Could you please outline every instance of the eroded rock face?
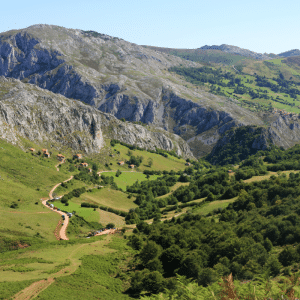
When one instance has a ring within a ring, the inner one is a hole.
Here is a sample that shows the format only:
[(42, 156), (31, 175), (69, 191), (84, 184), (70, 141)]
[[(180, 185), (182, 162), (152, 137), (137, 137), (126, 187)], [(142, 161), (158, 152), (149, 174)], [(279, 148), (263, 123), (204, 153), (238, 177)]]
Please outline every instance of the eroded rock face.
[(143, 148), (155, 150), (155, 147), (167, 150), (175, 150), (176, 153), (185, 157), (193, 157), (188, 145), (178, 136), (169, 133), (161, 129), (149, 128), (127, 122), (123, 122), (111, 115), (103, 113), (92, 107), (78, 101), (69, 99), (63, 96), (42, 89), (30, 84), (25, 84), (18, 80), (0, 77), (0, 137), (14, 144), (22, 144), (20, 136), (40, 144), (45, 144), (59, 148), (67, 147), (75, 150), (79, 150), (89, 153), (95, 153), (100, 152), (105, 143), (105, 138), (116, 139)]
[(93, 32), (87, 32), (46, 25), (36, 25), (20, 31), (6, 33), (0, 36), (0, 75), (16, 78), (70, 98), (81, 100), (97, 108), (102, 111), (130, 121), (139, 121), (156, 126), (181, 136), (191, 144), (194, 152), (198, 155), (207, 154), (224, 131), (236, 125), (261, 124), (261, 120), (253, 114), (243, 109), (230, 100), (209, 94), (202, 91), (191, 90), (183, 86), (178, 78), (174, 79), (170, 73), (166, 71), (169, 67), (178, 65), (189, 66), (201, 66), (194, 62), (188, 62), (180, 58), (149, 49), (115, 38)]
[[(199, 157), (209, 153), (217, 143), (223, 133), (235, 126), (256, 125), (261, 127), (265, 124), (261, 116), (239, 106), (235, 100), (213, 95), (200, 90), (186, 87), (186, 83), (177, 76), (166, 71), (169, 67), (181, 65), (187, 67), (193, 66), (200, 67), (198, 63), (186, 61), (180, 58), (127, 42), (123, 40), (94, 32), (87, 32), (80, 30), (67, 29), (59, 26), (35, 25), (22, 30), (6, 32), (0, 35), (0, 75), (22, 80), (22, 82), (34, 84), (44, 89), (69, 98), (80, 100), (106, 113), (113, 115), (119, 119), (124, 118), (129, 121), (139, 121), (181, 136), (190, 146), (194, 154)], [(277, 144), (289, 145), (298, 142), (298, 130), (296, 125), (290, 125), (284, 122), (273, 120), (274, 124), (270, 126), (269, 133), (272, 141)], [(171, 147), (169, 142), (165, 139), (155, 140), (160, 149)], [(123, 139), (134, 139), (125, 132)], [(43, 121), (48, 129), (53, 127), (49, 122)], [(142, 143), (146, 144), (147, 136)], [(26, 134), (30, 136), (30, 132), (26, 130)], [(59, 109), (54, 108), (58, 115)], [(79, 109), (79, 104), (74, 105)], [(37, 107), (42, 110), (42, 105)], [(82, 115), (77, 110), (76, 114)], [(176, 136), (172, 135), (172, 141)], [(229, 51), (225, 46), (224, 50)]]

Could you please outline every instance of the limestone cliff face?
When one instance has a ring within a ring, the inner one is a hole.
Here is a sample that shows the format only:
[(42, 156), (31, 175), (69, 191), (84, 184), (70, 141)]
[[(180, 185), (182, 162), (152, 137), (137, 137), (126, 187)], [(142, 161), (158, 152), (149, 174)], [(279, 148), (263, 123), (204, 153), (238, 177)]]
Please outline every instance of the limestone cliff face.
[(96, 109), (79, 101), (69, 99), (61, 95), (58, 95), (30, 84), (26, 84), (16, 79), (8, 79), (4, 77), (0, 77), (0, 137), (14, 144), (18, 144), (22, 145), (22, 137), (39, 144), (47, 145), (48, 148), (54, 147), (58, 148), (62, 148), (66, 147), (90, 153), (100, 152), (105, 143), (106, 138), (115, 139), (144, 148), (154, 150), (155, 147), (167, 150), (175, 150), (176, 153), (185, 157), (193, 157), (188, 145), (178, 136), (169, 133), (161, 129), (157, 129), (120, 121), (112, 115), (103, 113)]
[(196, 63), (186, 61), (174, 56), (162, 53), (133, 44), (120, 39), (93, 32), (87, 32), (46, 25), (36, 25), (23, 30), (5, 33), (0, 36), (0, 75), (16, 78), (70, 98), (81, 100), (97, 108), (102, 111), (130, 121), (139, 121), (156, 126), (181, 136), (189, 143), (196, 155), (202, 155), (209, 152), (223, 132), (236, 125), (259, 124), (263, 124), (259, 118), (250, 112), (243, 109), (229, 99), (212, 95), (198, 90), (192, 90), (184, 86), (185, 83), (165, 70), (174, 65), (192, 66), (201, 66)]
[[(68, 98), (80, 100), (103, 112), (108, 113), (119, 119), (124, 118), (129, 121), (139, 121), (157, 128), (179, 135), (187, 142), (196, 156), (202, 156), (210, 152), (216, 144), (224, 132), (235, 126), (255, 125), (263, 127), (266, 123), (263, 117), (239, 106), (234, 100), (210, 94), (198, 89), (187, 87), (187, 83), (175, 75), (166, 71), (169, 67), (181, 65), (200, 67), (198, 63), (186, 61), (180, 58), (127, 42), (123, 40), (94, 32), (69, 29), (57, 26), (41, 25), (35, 25), (22, 30), (7, 32), (0, 35), (0, 75), (21, 80), (25, 83), (31, 83), (41, 88), (64, 96)], [(286, 146), (298, 142), (298, 132), (297, 125), (290, 125), (283, 121), (272, 120), (268, 134), (272, 137), (272, 141)], [(172, 147), (165, 139), (156, 140), (160, 148)], [(124, 139), (131, 139), (128, 132), (124, 132)], [(30, 135), (30, 131), (26, 131), (26, 135)], [(42, 104), (38, 107), (42, 111)], [(79, 109), (79, 104), (74, 105)], [(116, 130), (111, 130), (114, 135)], [(289, 126), (295, 126), (291, 130)]]
[[(286, 149), (291, 147), (300, 142), (300, 116), (289, 114), (291, 115), (287, 115), (275, 113), (272, 115), (266, 115), (262, 116), (268, 125), (264, 127), (253, 127), (249, 126), (247, 130), (249, 134), (253, 135), (253, 140), (250, 146), (251, 150), (265, 150), (272, 144)], [(210, 156), (213, 157), (215, 153), (220, 151), (234, 140), (238, 130), (232, 130), (234, 131), (227, 132), (220, 138), (215, 146), (211, 151)], [(243, 143), (242, 139), (240, 143)]]

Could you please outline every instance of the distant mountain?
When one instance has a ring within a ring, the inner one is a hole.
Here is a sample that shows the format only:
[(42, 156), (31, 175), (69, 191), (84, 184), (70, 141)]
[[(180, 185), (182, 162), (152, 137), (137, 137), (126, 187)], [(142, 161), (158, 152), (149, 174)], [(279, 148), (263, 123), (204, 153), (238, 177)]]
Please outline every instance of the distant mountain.
[(288, 50), (290, 51), (283, 52), (277, 55), (280, 57), (287, 57), (296, 56), (300, 56), (300, 50), (298, 49), (294, 49), (292, 50)]
[(172, 55), (178, 56), (184, 59), (201, 63), (220, 63), (226, 65), (234, 65), (247, 58), (248, 57), (232, 53), (227, 53), (223, 51), (219, 50), (212, 50), (190, 49), (184, 49), (168, 48), (149, 46), (143, 46), (153, 50), (158, 51)]
[(194, 67), (201, 67), (202, 65), (192, 61), (188, 61), (172, 55), (153, 50), (113, 37), (92, 31), (85, 31), (47, 25), (35, 25), (21, 30), (10, 31), (0, 34), (0, 75), (18, 79), (25, 83), (30, 83), (67, 97), (83, 101), (106, 113), (109, 113), (120, 119), (124, 118), (129, 121), (139, 121), (163, 129), (180, 136), (187, 141), (195, 155), (202, 156), (210, 152), (222, 133), (234, 126), (255, 124), (263, 126), (263, 121), (253, 113), (241, 107), (236, 103), (227, 98), (210, 94), (201, 89), (189, 88), (184, 81), (167, 70), (173, 66)]
[[(224, 133), (233, 127), (250, 125), (264, 126), (266, 117), (241, 106), (240, 102), (231, 98), (206, 92), (205, 88), (194, 86), (181, 77), (169, 71), (170, 67), (201, 68), (202, 64), (173, 55), (169, 52), (130, 43), (122, 39), (95, 32), (47, 25), (35, 25), (21, 30), (13, 30), (0, 34), (0, 75), (21, 80), (17, 85), (19, 93), (14, 95), (14, 89), (8, 89), (12, 95), (6, 102), (17, 103), (7, 109), (3, 108), (3, 116), (10, 116), (10, 122), (3, 120), (13, 128), (23, 125), (18, 123), (19, 118), (26, 125), (22, 130), (27, 138), (33, 131), (27, 123), (32, 119), (36, 119), (37, 114), (25, 120), (20, 116), (27, 110), (24, 105), (19, 115), (15, 113), (23, 102), (19, 100), (25, 97), (21, 91), (32, 85), (20, 85), (29, 83), (41, 88), (66, 97), (61, 100), (52, 108), (52, 97), (41, 96), (45, 100), (33, 99), (31, 111), (38, 110), (44, 120), (51, 120), (52, 116), (60, 116), (53, 121), (57, 123), (62, 120), (67, 124), (71, 124), (69, 132), (76, 134), (77, 123), (84, 128), (96, 128), (110, 114), (119, 119), (149, 124), (149, 133), (130, 138), (133, 144), (140, 140), (146, 148), (153, 144), (160, 148), (161, 144), (172, 145), (161, 136), (156, 140), (157, 130), (162, 130), (163, 134), (173, 140), (177, 135), (187, 142), (195, 156), (200, 157), (210, 152)], [(260, 59), (270, 58), (269, 56), (232, 46), (221, 45), (221, 50), (209, 50), (197, 49), (193, 52), (208, 54), (215, 58), (219, 55), (220, 59), (225, 57), (239, 61), (243, 59), (251, 63), (256, 56)], [(288, 147), (299, 141), (298, 123), (292, 127), (292, 120), (282, 121), (277, 117), (272, 122), (278, 122), (274, 136), (279, 137), (271, 139), (278, 145)], [(90, 153), (100, 148), (93, 137), (93, 131), (86, 134), (88, 140), (84, 142), (73, 135), (69, 137), (73, 148), (85, 147)], [(114, 118), (108, 131), (115, 132), (119, 140), (132, 132), (142, 130), (144, 126), (132, 128), (127, 126), (119, 131), (124, 123)], [(34, 135), (38, 137), (41, 128), (41, 139), (49, 134), (47, 130), (59, 141), (59, 131), (64, 137), (68, 131), (64, 131), (65, 126), (59, 127), (50, 122), (44, 130), (37, 125)], [(88, 106), (81, 106), (73, 99), (83, 101), (94, 108), (88, 114), (94, 114), (94, 118), (86, 119), (82, 112)], [(61, 101), (66, 103), (67, 111), (63, 114), (64, 105), (58, 106)], [(107, 114), (96, 114), (97, 109)], [(18, 136), (11, 132), (12, 140)], [(189, 152), (182, 147), (181, 152)], [(107, 138), (116, 138), (111, 134)], [(141, 136), (145, 136), (145, 140), (141, 141)], [(2, 82), (0, 88), (7, 84)], [(75, 119), (74, 114), (80, 115)], [(56, 131), (51, 130), (58, 127)]]
[(266, 60), (274, 58), (274, 56), (273, 55), (257, 53), (252, 51), (235, 46), (224, 44), (223, 44), (219, 46), (215, 45), (210, 46), (206, 45), (202, 47), (198, 48), (201, 50), (219, 50), (224, 52), (229, 53), (240, 55), (242, 56), (260, 60)]

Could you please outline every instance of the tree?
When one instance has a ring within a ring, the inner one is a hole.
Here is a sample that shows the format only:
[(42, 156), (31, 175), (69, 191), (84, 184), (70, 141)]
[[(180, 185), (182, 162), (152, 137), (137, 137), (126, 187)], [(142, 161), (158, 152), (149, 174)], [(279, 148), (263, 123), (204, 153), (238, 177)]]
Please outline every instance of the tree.
[(292, 264), (297, 261), (299, 256), (295, 249), (291, 246), (290, 245), (286, 247), (285, 247), (281, 253), (279, 254), (278, 259), (280, 263), (284, 266), (288, 266)]
[(153, 164), (153, 159), (150, 157), (147, 162), (148, 162), (148, 167), (150, 167), (151, 168)]
[(143, 263), (143, 264), (147, 264), (150, 260), (152, 260), (160, 255), (161, 251), (161, 247), (155, 243), (156, 242), (150, 240), (147, 243), (143, 248), (140, 253), (140, 255), (139, 255)]
[(180, 263), (183, 257), (183, 250), (177, 245), (173, 245), (165, 250), (163, 252), (160, 258), (162, 262), (165, 273), (167, 277), (176, 275), (174, 273), (176, 269), (180, 268)]
[(266, 266), (268, 270), (270, 275), (275, 277), (276, 276), (279, 274), (282, 267), (282, 265), (277, 258), (273, 257), (271, 258), (270, 258), (266, 265)]
[(202, 270), (198, 277), (198, 282), (200, 285), (207, 286), (212, 283), (216, 281), (218, 276), (217, 272), (214, 270), (210, 268), (206, 268)]
[(137, 235), (132, 235), (131, 237), (130, 235), (129, 242), (129, 243), (133, 249), (138, 250), (140, 250), (142, 247), (142, 238), (141, 238)]
[(98, 167), (97, 164), (93, 163), (92, 166), (92, 170), (96, 172), (98, 171)]
[(108, 223), (106, 226), (107, 229), (115, 228), (115, 224), (113, 223)]
[(145, 274), (145, 275), (143, 279), (143, 289), (150, 292), (151, 293), (158, 293), (163, 290), (163, 287), (164, 279), (161, 273), (157, 271), (151, 272), (147, 271), (150, 273)]
[(267, 251), (268, 252), (270, 252), (273, 246), (271, 241), (267, 238), (266, 238), (263, 244), (263, 245)]

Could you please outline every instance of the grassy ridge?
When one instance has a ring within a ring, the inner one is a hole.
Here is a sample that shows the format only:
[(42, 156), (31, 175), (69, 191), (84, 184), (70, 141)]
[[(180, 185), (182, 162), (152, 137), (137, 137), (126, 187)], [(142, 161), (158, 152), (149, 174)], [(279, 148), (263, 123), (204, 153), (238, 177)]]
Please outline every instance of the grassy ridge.
[[(290, 70), (288, 73), (285, 69), (287, 64), (279, 65), (264, 61), (265, 65), (261, 62), (255, 62), (253, 66), (245, 65), (236, 66), (235, 69), (227, 67), (222, 67), (218, 66), (198, 68), (190, 68), (174, 67), (169, 69), (184, 77), (188, 81), (196, 85), (202, 85), (211, 93), (233, 98), (239, 101), (242, 106), (254, 111), (269, 111), (273, 108), (282, 109), (288, 112), (300, 113), (300, 92), (298, 76), (300, 76), (300, 70), (295, 70), (288, 67)], [(239, 68), (239, 72), (236, 68)]]

